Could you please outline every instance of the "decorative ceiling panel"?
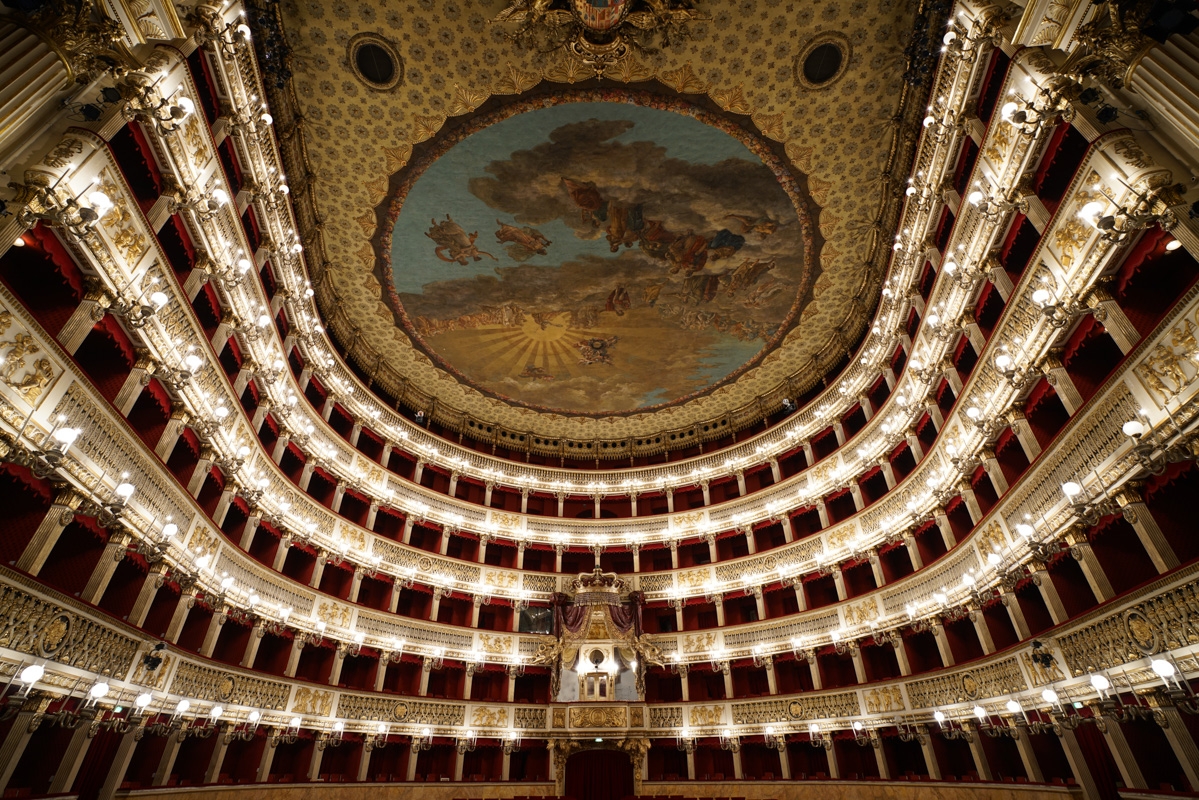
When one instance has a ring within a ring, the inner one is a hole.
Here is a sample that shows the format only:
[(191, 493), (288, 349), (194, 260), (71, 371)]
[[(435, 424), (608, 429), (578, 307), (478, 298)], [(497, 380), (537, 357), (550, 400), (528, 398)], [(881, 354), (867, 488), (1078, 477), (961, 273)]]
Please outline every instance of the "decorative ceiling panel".
[[(290, 50), (292, 100), (302, 118), (309, 192), (320, 232), (306, 231), (309, 264), (326, 264), (318, 295), (329, 327), (355, 360), (389, 393), (436, 398), (437, 410), (540, 436), (603, 439), (643, 436), (723, 417), (764, 397), (804, 389), (822, 377), (857, 342), (877, 296), (911, 140), (901, 113), (924, 102), (909, 48), (917, 7), (885, 0), (809, 3), (774, 0), (704, 0), (659, 50), (631, 47), (627, 56), (597, 67), (561, 48), (537, 53), (512, 40), (513, 24), (493, 22), (507, 7), (499, 2), (427, 0), (398, 4), (284, 0), (279, 7)], [(845, 63), (800, 63), (801, 54), (829, 55), (833, 43)], [(832, 80), (814, 89), (823, 69)]]

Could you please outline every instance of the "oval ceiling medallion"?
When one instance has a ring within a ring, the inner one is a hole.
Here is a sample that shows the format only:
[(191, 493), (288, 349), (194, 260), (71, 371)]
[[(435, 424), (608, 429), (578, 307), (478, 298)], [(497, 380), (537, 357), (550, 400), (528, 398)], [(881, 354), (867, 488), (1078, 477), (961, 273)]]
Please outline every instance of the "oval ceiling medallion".
[(814, 260), (808, 198), (799, 180), (765, 143), (735, 123), (688, 104), (650, 94), (605, 89), (521, 101), (472, 119), (437, 142), (401, 175), (382, 238), (383, 279), (399, 324), (440, 367), (487, 395), (535, 409), (569, 414), (606, 415), (630, 413), (682, 402), (732, 380), (762, 360), (795, 324), (810, 294)]

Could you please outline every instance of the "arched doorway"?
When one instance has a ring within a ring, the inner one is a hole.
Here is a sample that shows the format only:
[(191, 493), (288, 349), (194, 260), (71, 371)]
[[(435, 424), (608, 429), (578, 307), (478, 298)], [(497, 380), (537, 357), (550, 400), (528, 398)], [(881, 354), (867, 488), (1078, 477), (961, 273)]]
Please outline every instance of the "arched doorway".
[(590, 749), (574, 753), (567, 759), (565, 775), (565, 794), (578, 800), (620, 800), (634, 794), (634, 769), (628, 753), (613, 749)]

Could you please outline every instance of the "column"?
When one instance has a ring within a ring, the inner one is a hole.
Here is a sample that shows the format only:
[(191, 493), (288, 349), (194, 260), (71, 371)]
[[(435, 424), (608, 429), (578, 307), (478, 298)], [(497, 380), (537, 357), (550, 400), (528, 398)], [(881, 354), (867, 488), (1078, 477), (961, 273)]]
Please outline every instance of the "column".
[(112, 800), (124, 777), (137, 744), (136, 733), (137, 728), (132, 728), (122, 736), (121, 740), (111, 760), (111, 765), (104, 782), (100, 789), (97, 800)]
[(935, 520), (944, 543), (947, 550), (952, 550), (956, 545), (956, 540), (944, 509), (938, 507), (935, 511)]
[(224, 726), (218, 726), (213, 736), (217, 740), (207, 766), (204, 776), (204, 784), (215, 784), (219, 777), (221, 768), (228, 748), (228, 744), (224, 735)]
[(877, 462), (886, 484), (888, 491), (893, 490), (896, 485), (896, 480), (893, 467), (891, 463), (886, 457), (882, 457)]
[(1150, 511), (1144, 502), (1141, 493), (1142, 484), (1130, 482), (1123, 487), (1116, 497), (1126, 521), (1132, 526), (1158, 572), (1162, 573), (1179, 566), (1179, 560)]
[(1111, 278), (1102, 281), (1086, 296), (1086, 304), (1093, 309), (1092, 316), (1101, 323), (1123, 354), (1130, 352), (1141, 339), (1140, 334), (1107, 288)]
[(207, 658), (211, 658), (216, 644), (218, 640), (220, 631), (226, 620), (226, 614), (224, 610), (217, 610), (211, 617), (204, 639), (199, 650), (199, 654)]
[(969, 744), (972, 757), (975, 765), (975, 769), (980, 779), (988, 782), (994, 780), (993, 774), (990, 768), (983, 746), (982, 738), (984, 734), (976, 728), (971, 733)]
[(382, 652), (379, 658), (374, 681), (373, 691), (377, 693), (383, 692), (386, 679), (386, 672), (390, 662), (390, 658), (388, 653)]
[(293, 639), (293, 643), (289, 655), (288, 661), (284, 673), (285, 677), (294, 678), (298, 668), (298, 664), (301, 657), (304, 645), (301, 639)]
[(339, 647), (335, 654), (328, 681), (328, 685), (336, 687), (340, 680), (340, 674), (344, 665), (344, 661), (346, 656), (346, 651)]
[(747, 489), (745, 481), (744, 471), (739, 469), (734, 472), (738, 487), (739, 495), (743, 497), (747, 494)]
[(66, 526), (74, 520), (74, 515), (83, 498), (72, 489), (67, 488), (59, 491), (53, 503), (31, 538), (29, 543), (16, 563), (16, 568), (35, 576), (38, 574)]
[(810, 670), (814, 691), (820, 691), (823, 689), (821, 676), (818, 661), (814, 652), (808, 657), (807, 662)]
[(1087, 800), (1099, 800), (1102, 796), (1086, 762), (1081, 748), (1073, 730), (1063, 727), (1059, 734), (1065, 755), (1073, 773), (1076, 781), (1082, 789), (1083, 797)]
[(1036, 437), (1021, 408), (1014, 408), (1008, 411), (1007, 417), (1009, 424), (1019, 443), (1027, 459), (1031, 463), (1039, 456), (1041, 449)]
[(235, 317), (232, 312), (225, 310), (223, 314), (210, 342), (216, 356), (220, 356), (229, 339), (237, 328), (237, 322)]
[(313, 747), (311, 760), (308, 767), (306, 775), (309, 782), (314, 782), (318, 780), (320, 775), (320, 770), (323, 758), (324, 749), (319, 743)]
[[(414, 751), (409, 753), (407, 762), (406, 779), (407, 782), (412, 782), (415, 780), (418, 757), (418, 753)], [(552, 753), (550, 760), (552, 770), (553, 759)]]
[[(679, 567), (678, 544), (677, 540), (671, 540), (669, 543), (669, 548), (671, 552), (672, 569), (677, 570)], [(560, 567), (559, 565), (558, 571), (560, 571)], [(681, 626), (679, 630), (682, 630)]]
[(955, 662), (945, 634), (943, 626), (939, 622), (930, 626), (931, 631), (934, 635), (938, 650), (944, 666), (948, 667), (953, 666)]
[(816, 460), (811, 442), (806, 440), (801, 443), (804, 454), (806, 465), (809, 467), (815, 464)]
[[(1187, 728), (1177, 708), (1168, 703), (1159, 703), (1157, 709), (1164, 719), (1163, 731), (1192, 788), (1199, 787), (1199, 748)], [(1156, 701), (1151, 699), (1151, 703)]]
[(845, 445), (846, 437), (842, 420), (838, 419), (832, 422), (832, 428), (839, 447)]
[(1042, 365), (1049, 383), (1053, 387), (1066, 410), (1069, 415), (1073, 416), (1083, 403), (1083, 399), (1064, 366), (1062, 359), (1062, 349), (1056, 349), (1050, 351), (1045, 358)]
[(828, 515), (827, 506), (823, 497), (816, 499), (815, 507), (817, 511), (820, 524), (822, 529), (828, 528), (830, 524), (830, 520)]
[[(1045, 569), (1043, 567), (1032, 574), (1032, 580), (1039, 590), (1055, 625), (1064, 623), (1069, 618), (1051, 577)], [(1030, 563), (1030, 573), (1032, 571)]]
[(272, 450), (271, 457), (275, 464), (279, 464), (290, 443), (290, 433), (283, 429)]
[(302, 469), (301, 476), (298, 484), (300, 489), (305, 492), (308, 490), (312, 475), (316, 467), (315, 462), (310, 459), (306, 460)]
[(837, 757), (835, 744), (826, 749), (829, 768), (829, 776), (831, 779), (838, 780), (842, 778), (840, 767)]
[(330, 392), (326, 397), (321, 409), (321, 414), (324, 420), (328, 422), (335, 407), (338, 401), (338, 397), (334, 394)]
[[(665, 491), (665, 495), (667, 500), (668, 513), (674, 514), (674, 502), (673, 489), (668, 487)], [(561, 502), (559, 505), (559, 516), (561, 516)]]
[(905, 438), (915, 461), (918, 463), (923, 459), (924, 453), (923, 448), (915, 430), (909, 428)]
[(114, 399), (113, 404), (122, 416), (128, 416), (150, 379), (150, 371), (153, 367), (153, 363), (146, 351), (138, 351), (136, 361)]
[(717, 618), (718, 627), (725, 628), (725, 613), (723, 603), (723, 599), (721, 595), (717, 594), (715, 597), (715, 607)]
[(1119, 722), (1113, 719), (1108, 719), (1105, 723), (1101, 731), (1120, 773), (1126, 788), (1143, 790), (1148, 788), (1142, 773), (1130, 749), (1125, 735)]
[(1126, 85), (1134, 92), (1143, 97), (1156, 116), (1160, 116), (1179, 135), (1192, 151), (1199, 149), (1199, 88), (1196, 84), (1196, 76), (1199, 72), (1199, 35), (1193, 32), (1185, 36), (1173, 33), (1163, 44), (1154, 45), (1148, 38), (1143, 40), (1147, 48), (1140, 60), (1118, 64), (1123, 68), (1134, 66)]
[(464, 754), (460, 751), (456, 751), (455, 754), (454, 763), (453, 780), (457, 782), (462, 782)]
[(109, 543), (105, 547), (85, 587), (80, 595), (80, 599), (94, 605), (99, 603), (117, 567), (123, 559), (128, 547), (128, 543), (124, 533), (111, 532)]
[(973, 524), (977, 525), (982, 518), (983, 514), (977, 500), (975, 493), (971, 484), (968, 479), (963, 479), (959, 485), (959, 493), (967, 509)]
[(734, 778), (737, 780), (742, 780), (744, 775), (743, 768), (743, 764), (740, 750), (739, 749), (732, 752), (734, 771)]
[(874, 411), (872, 403), (867, 395), (863, 394), (858, 397), (858, 401), (866, 420), (868, 421), (873, 417)]
[(95, 714), (85, 715), (81, 722), (74, 732), (63, 754), (58, 767), (52, 778), (49, 790), (51, 794), (61, 794), (69, 792), (75, 780), (92, 740), (90, 734), (90, 723)]
[(177, 757), (182, 741), (177, 734), (171, 733), (167, 737), (166, 743), (158, 765), (152, 777), (151, 785), (157, 787), (166, 785), (173, 770), (173, 766)]
[(263, 749), (262, 755), (256, 773), (256, 782), (261, 783), (266, 783), (270, 775), (276, 748), (269, 739)]
[(149, 569), (138, 595), (128, 616), (128, 623), (136, 627), (142, 627), (153, 601), (162, 585), (169, 568), (165, 563), (160, 563)]
[(430, 621), (436, 622), (438, 617), (440, 601), (444, 591), (441, 587), (435, 587), (433, 593), (433, 597), (430, 609)]
[(850, 492), (856, 511), (861, 511), (864, 509), (865, 505), (860, 486), (857, 482), (852, 482), (849, 487)]
[(970, 610), (970, 617), (977, 635), (979, 639), (984, 655), (988, 655), (995, 652), (995, 646), (984, 615), (982, 609)]
[(694, 753), (690, 751), (686, 753), (687, 767), (687, 779), (693, 781), (696, 779), (696, 771)]
[(904, 536), (904, 543), (906, 548), (914, 570), (922, 569), (923, 563), (914, 535), (909, 534)]
[(276, 549), (272, 564), (272, 569), (276, 572), (282, 572), (285, 565), (287, 556), (292, 542), (288, 536), (283, 536)]
[(319, 588), (325, 567), (328, 554), (321, 550), (313, 567), (313, 572), (309, 582), (309, 586), (314, 589)]
[(771, 695), (778, 695), (777, 675), (774, 662), (772, 657), (768, 656), (763, 659), (766, 671), (768, 682), (768, 690)]
[(848, 597), (843, 574), (839, 565), (834, 565), (832, 569), (832, 574), (837, 595), (839, 601), (844, 601)]
[(1091, 544), (1086, 538), (1085, 530), (1073, 532), (1068, 539), (1078, 541), (1071, 541), (1070, 554), (1078, 561), (1085, 578), (1097, 601), (1101, 603), (1115, 596), (1114, 589), (1094, 553)]
[(243, 527), (242, 535), (239, 541), (239, 547), (244, 551), (248, 552), (261, 521), (260, 511), (253, 511)]
[(1021, 730), (1015, 740), (1016, 745), (1029, 782), (1044, 783), (1045, 779), (1036, 757), (1035, 751), (1032, 745), (1030, 735), (1027, 730)]
[(897, 636), (893, 643), (896, 658), (901, 677), (908, 677), (911, 673), (910, 663), (906, 651), (902, 636), (897, 634)]
[(1031, 632), (1017, 598), (1013, 593), (1003, 592), (1000, 598), (1001, 602), (1007, 611), (1010, 619), (1017, 634), (1022, 641), (1031, 638)]
[(64, 350), (73, 356), (97, 323), (102, 319), (106, 312), (107, 299), (102, 286), (98, 281), (88, 281), (84, 297), (63, 326), (56, 338)]
[(181, 633), (188, 614), (194, 603), (194, 597), (186, 588), (181, 590), (174, 611), (164, 638), (172, 644), (176, 644)]
[(262, 398), (256, 408), (254, 414), (251, 420), (251, 427), (256, 433), (261, 431), (262, 426), (270, 412), (271, 404), (268, 398)]
[(172, 404), (172, 411), (168, 422), (155, 446), (155, 453), (164, 463), (169, 460), (176, 444), (189, 419), (188, 413), (183, 407)]
[(707, 480), (703, 480), (699, 484), (701, 488), (703, 497), (703, 503), (705, 507), (711, 505), (711, 501), (709, 483)]
[(1008, 491), (1009, 486), (1005, 476), (994, 452), (989, 448), (982, 449), (983, 466), (985, 471), (988, 476), (997, 495), (1001, 497)]
[(215, 455), (212, 449), (206, 446), (202, 446), (200, 457), (194, 468), (187, 487), (188, 492), (193, 498), (197, 498), (201, 491), (211, 469)]
[(885, 583), (885, 578), (881, 566), (881, 562), (878, 552), (871, 551), (869, 557), (869, 561), (876, 587), (882, 587)]
[(0, 744), (0, 792), (6, 789), (36, 727), (34, 723), (41, 698), (36, 697), (27, 697), (22, 704), (22, 709), (15, 718), (4, 740)]
[(359, 566), (355, 568), (352, 578), (351, 588), (348, 599), (349, 603), (357, 603), (364, 575), (363, 567)]
[(451, 471), (447, 494), (451, 497), (456, 497), (456, 490), (460, 476), (457, 471)]
[(881, 739), (872, 736), (872, 750), (873, 748), (879, 775), (882, 780), (894, 780), (890, 768)]
[(931, 738), (934, 734), (931, 731), (923, 730), (920, 743), (926, 764), (926, 767), (929, 777), (933, 780), (941, 781), (943, 777)]
[(860, 647), (855, 642), (851, 644), (851, 656), (855, 671), (855, 677), (858, 684), (863, 684), (867, 682), (867, 679)]

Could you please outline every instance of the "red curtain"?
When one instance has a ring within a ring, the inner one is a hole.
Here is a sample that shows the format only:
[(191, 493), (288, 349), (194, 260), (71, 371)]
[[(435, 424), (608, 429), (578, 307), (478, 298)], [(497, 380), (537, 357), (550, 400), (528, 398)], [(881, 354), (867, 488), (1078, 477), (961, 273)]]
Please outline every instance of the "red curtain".
[(565, 789), (566, 795), (577, 800), (620, 800), (634, 794), (632, 762), (626, 753), (614, 750), (594, 749), (572, 754), (566, 764)]

